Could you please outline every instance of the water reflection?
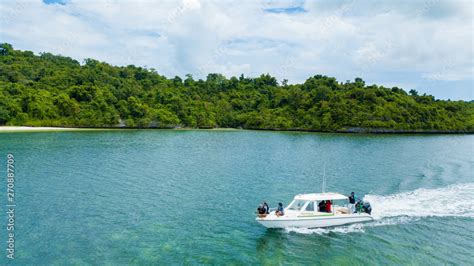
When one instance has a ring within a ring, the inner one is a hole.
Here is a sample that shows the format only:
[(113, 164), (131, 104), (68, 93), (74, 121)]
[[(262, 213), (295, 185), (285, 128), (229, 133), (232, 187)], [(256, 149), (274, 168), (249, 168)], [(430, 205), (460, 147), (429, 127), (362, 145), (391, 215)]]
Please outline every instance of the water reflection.
[(288, 242), (288, 234), (284, 230), (278, 229), (267, 229), (261, 237), (257, 239), (256, 244), (256, 249), (257, 257), (260, 262), (270, 262), (283, 261), (286, 251), (286, 245)]
[[(291, 258), (293, 262), (300, 260), (308, 262), (309, 261), (319, 261), (324, 260), (325, 254), (331, 254), (331, 250), (338, 246), (337, 243), (341, 241), (338, 235), (331, 232), (327, 234), (310, 233), (311, 229), (306, 233), (289, 232), (283, 229), (267, 229), (256, 241), (256, 252), (259, 263), (281, 263), (287, 261)], [(295, 256), (294, 250), (301, 251), (298, 256)]]

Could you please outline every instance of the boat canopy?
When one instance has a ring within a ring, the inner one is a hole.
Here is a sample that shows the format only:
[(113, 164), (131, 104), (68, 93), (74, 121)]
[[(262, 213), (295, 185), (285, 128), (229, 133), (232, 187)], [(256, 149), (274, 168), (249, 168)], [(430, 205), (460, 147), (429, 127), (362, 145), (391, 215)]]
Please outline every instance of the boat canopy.
[(319, 193), (303, 194), (299, 194), (294, 197), (295, 200), (316, 201), (327, 200), (339, 200), (348, 199), (348, 197), (338, 193), (326, 192), (328, 193)]

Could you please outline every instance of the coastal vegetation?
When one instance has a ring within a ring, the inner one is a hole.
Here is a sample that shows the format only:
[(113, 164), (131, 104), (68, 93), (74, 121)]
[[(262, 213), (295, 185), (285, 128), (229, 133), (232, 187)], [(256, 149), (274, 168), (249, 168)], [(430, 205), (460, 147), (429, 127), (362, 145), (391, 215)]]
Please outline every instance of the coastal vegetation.
[(233, 128), (331, 131), (356, 131), (360, 130), (405, 132), (422, 131), (445, 132), (474, 132), (474, 102), (441, 100), (425, 94), (421, 95), (415, 90), (406, 91), (397, 87), (390, 88), (374, 85), (368, 85), (359, 77), (353, 81), (339, 82), (335, 78), (319, 75), (311, 77), (301, 84), (290, 84), (285, 80), (278, 82), (276, 78), (266, 74), (256, 77), (226, 77), (220, 74), (208, 74), (205, 80), (195, 79), (191, 76), (168, 78), (159, 74), (153, 69), (134, 66), (115, 66), (92, 59), (87, 59), (82, 63), (68, 57), (44, 53), (37, 55), (30, 51), (15, 50), (10, 44), (0, 44), (0, 125), (56, 126), (79, 127), (148, 127), (169, 128), (182, 127), (203, 128), (226, 127)]

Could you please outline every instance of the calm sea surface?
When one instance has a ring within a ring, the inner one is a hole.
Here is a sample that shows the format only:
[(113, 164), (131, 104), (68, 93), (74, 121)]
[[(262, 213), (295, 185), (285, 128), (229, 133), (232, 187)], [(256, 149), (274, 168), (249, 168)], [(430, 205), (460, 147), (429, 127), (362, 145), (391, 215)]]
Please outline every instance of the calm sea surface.
[[(1, 207), (1, 264), (35, 265), (94, 264), (272, 264), (413, 264), (428, 265), (453, 264), (474, 265), (474, 135), (362, 135), (241, 131), (199, 131), (131, 130), (117, 131), (27, 133), (0, 133)], [(268, 230), (255, 222), (255, 208), (264, 199), (273, 207), (280, 201), (287, 205), (297, 193), (320, 192), (324, 167), (327, 181), (326, 190), (347, 194), (353, 191), (373, 204), (375, 221), (328, 229), (304, 229)], [(10, 151), (15, 157), (16, 181), (15, 261), (6, 260), (6, 156)]]

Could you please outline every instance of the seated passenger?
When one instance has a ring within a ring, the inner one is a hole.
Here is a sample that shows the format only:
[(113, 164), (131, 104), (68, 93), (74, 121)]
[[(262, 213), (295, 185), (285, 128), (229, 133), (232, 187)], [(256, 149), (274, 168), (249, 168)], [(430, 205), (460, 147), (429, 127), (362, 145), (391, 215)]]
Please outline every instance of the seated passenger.
[(320, 201), (318, 205), (319, 212), (325, 212), (326, 210), (326, 205), (325, 201)]
[(282, 202), (278, 203), (278, 207), (275, 213), (277, 216), (283, 216), (284, 214), (284, 209), (282, 203), (280, 203)]
[(266, 217), (266, 211), (263, 205), (261, 203), (257, 209), (257, 213), (258, 217), (262, 218)]
[(363, 212), (363, 203), (359, 198), (356, 202), (355, 206), (356, 212), (361, 213)]
[(332, 204), (331, 200), (327, 200), (329, 201), (326, 201), (326, 205), (325, 208), (326, 212), (330, 213), (332, 212), (331, 208)]
[(268, 214), (269, 214), (269, 211), (270, 209), (267, 203), (265, 202), (263, 202), (263, 208), (265, 209), (265, 213)]

